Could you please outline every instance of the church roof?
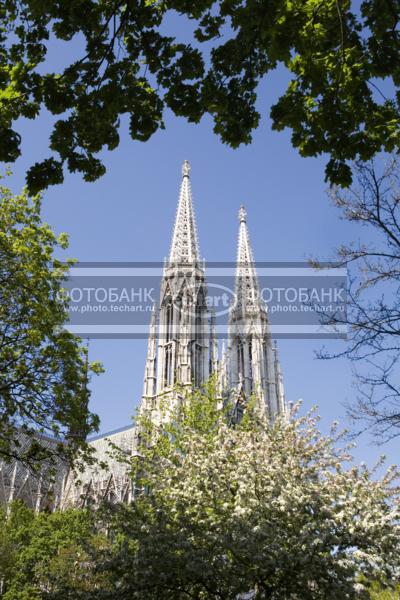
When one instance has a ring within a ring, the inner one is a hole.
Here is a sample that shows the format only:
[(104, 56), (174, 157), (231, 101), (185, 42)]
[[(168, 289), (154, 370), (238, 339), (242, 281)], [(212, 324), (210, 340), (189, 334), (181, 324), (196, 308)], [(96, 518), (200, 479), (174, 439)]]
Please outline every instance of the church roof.
[(133, 430), (135, 427), (134, 423), (130, 425), (124, 426), (104, 433), (95, 435), (96, 436), (89, 437), (87, 441), (90, 443), (90, 442), (109, 437), (109, 436), (117, 434), (126, 431)]

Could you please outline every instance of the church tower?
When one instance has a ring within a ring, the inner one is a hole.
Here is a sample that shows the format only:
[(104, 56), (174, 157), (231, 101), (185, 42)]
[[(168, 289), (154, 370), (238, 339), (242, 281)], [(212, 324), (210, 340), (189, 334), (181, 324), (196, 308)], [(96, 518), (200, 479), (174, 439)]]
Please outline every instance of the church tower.
[(207, 304), (207, 288), (204, 265), (200, 254), (190, 181), (190, 164), (185, 160), (182, 169), (182, 179), (169, 256), (164, 265), (160, 291), (160, 300), (158, 308), (154, 307), (150, 327), (141, 411), (145, 412), (155, 424), (160, 424), (169, 419), (169, 412), (175, 408), (183, 395), (182, 390), (198, 389), (215, 372), (218, 397), (224, 402), (233, 402), (237, 419), (251, 396), (255, 397), (261, 414), (267, 418), (273, 418), (276, 414), (286, 411), (282, 376), (277, 349), (272, 340), (266, 307), (260, 296), (260, 290), (252, 252), (244, 207), (239, 208), (239, 235), (235, 281), (235, 301), (230, 309), (228, 328), (228, 347), (219, 359), (215, 332), (216, 326), (214, 314), (210, 314)]
[(165, 417), (163, 413), (163, 405), (173, 409), (179, 399), (178, 385), (187, 389), (198, 387), (209, 378), (215, 359), (215, 347), (211, 338), (210, 317), (207, 306), (207, 290), (203, 261), (201, 261), (193, 204), (190, 180), (190, 164), (185, 160), (182, 169), (182, 180), (171, 246), (169, 256), (164, 265), (160, 294), (159, 314), (153, 312), (150, 330), (142, 406), (155, 422), (161, 423)]
[(282, 378), (277, 350), (272, 341), (266, 307), (260, 295), (259, 285), (250, 242), (245, 208), (241, 205), (239, 213), (239, 233), (235, 282), (235, 299), (230, 311), (229, 320), (229, 346), (228, 350), (229, 362), (228, 376), (231, 393), (236, 404), (237, 419), (240, 418), (246, 402), (252, 395), (256, 400), (260, 414), (268, 419), (285, 410), (285, 403)]

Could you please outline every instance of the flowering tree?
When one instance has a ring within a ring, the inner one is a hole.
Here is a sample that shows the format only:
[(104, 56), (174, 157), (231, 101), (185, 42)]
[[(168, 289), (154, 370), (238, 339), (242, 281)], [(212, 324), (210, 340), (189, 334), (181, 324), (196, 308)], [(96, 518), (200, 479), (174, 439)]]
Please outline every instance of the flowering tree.
[(334, 430), (327, 438), (318, 432), (316, 417), (312, 414), (299, 418), (294, 410), (292, 416), (278, 418), (269, 426), (259, 421), (251, 409), (239, 426), (231, 427), (224, 412), (218, 412), (212, 392), (198, 393), (183, 408), (181, 417), (167, 427), (155, 443), (144, 449), (137, 465), (137, 475), (143, 491), (132, 507), (119, 507), (112, 528), (120, 534), (113, 559), (102, 567), (110, 569), (118, 589), (118, 598), (207, 598), (332, 599), (369, 598), (369, 582), (394, 581), (399, 561), (399, 514), (398, 491), (393, 485), (396, 474), (393, 468), (379, 481), (365, 466), (344, 468), (349, 459), (348, 447), (338, 451), (336, 446), (340, 436)]
[(389, 599), (399, 574), (399, 495), (394, 483), (396, 473), (393, 468), (380, 480), (364, 467), (347, 467), (348, 449), (336, 450), (340, 436), (333, 430), (331, 436), (322, 436), (317, 429), (317, 418), (312, 414), (299, 418), (296, 412), (269, 425), (259, 420), (250, 406), (242, 422), (234, 427), (229, 421), (229, 411), (220, 410), (210, 385), (204, 394), (198, 392), (182, 405), (175, 421), (157, 432), (142, 419), (142, 451), (133, 464), (139, 492), (133, 505), (103, 507), (96, 513), (77, 511), (35, 516), (18, 511), (0, 527), (0, 555), (0, 574), (7, 600), (157, 600), (205, 599), (236, 600), (253, 599), (288, 600)]

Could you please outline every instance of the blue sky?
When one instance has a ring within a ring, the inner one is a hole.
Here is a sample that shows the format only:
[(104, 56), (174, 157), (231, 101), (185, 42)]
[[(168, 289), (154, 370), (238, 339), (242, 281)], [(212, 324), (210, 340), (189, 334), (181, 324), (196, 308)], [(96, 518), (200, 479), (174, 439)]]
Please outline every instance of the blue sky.
[[(357, 239), (362, 232), (353, 225), (340, 220), (340, 213), (330, 205), (324, 180), (325, 159), (302, 159), (291, 146), (289, 133), (272, 133), (268, 116), (270, 106), (284, 89), (286, 75), (278, 71), (261, 84), (259, 103), (263, 118), (251, 144), (234, 150), (222, 144), (212, 131), (212, 120), (205, 117), (199, 125), (192, 125), (170, 114), (166, 114), (166, 130), (159, 132), (147, 143), (134, 142), (129, 138), (127, 124), (123, 121), (121, 129), (121, 144), (117, 150), (102, 154), (108, 173), (96, 183), (86, 183), (77, 175), (67, 175), (64, 184), (47, 190), (43, 204), (43, 216), (57, 232), (67, 231), (71, 237), (68, 255), (83, 261), (161, 261), (168, 252), (178, 196), (182, 161), (187, 158), (192, 165), (191, 178), (202, 255), (210, 261), (235, 259), (238, 227), (237, 212), (241, 203), (246, 205), (255, 259), (259, 261), (303, 261), (311, 257), (330, 260), (336, 246), (345, 241)], [(279, 345), (287, 396), (291, 402), (301, 398), (306, 409), (319, 404), (323, 430), (336, 418), (347, 427), (343, 403), (354, 397), (350, 367), (346, 360), (316, 361), (315, 352), (321, 345), (317, 340), (280, 340)], [(103, 361), (105, 373), (92, 381), (91, 408), (101, 416), (101, 432), (127, 425), (141, 397), (146, 348), (146, 340), (111, 340), (91, 340), (90, 345), (91, 358)], [(13, 175), (9, 182), (15, 192), (22, 186), (26, 168), (46, 156), (51, 119), (44, 112), (36, 122), (21, 121), (19, 131), (23, 135), (22, 156), (13, 166)], [(372, 445), (367, 434), (358, 441), (357, 459), (371, 462), (384, 451), (392, 463), (396, 461), (400, 443), (395, 441), (381, 449)], [(343, 341), (326, 341), (327, 348), (333, 351), (343, 348)], [(52, 55), (54, 60), (64, 57)]]

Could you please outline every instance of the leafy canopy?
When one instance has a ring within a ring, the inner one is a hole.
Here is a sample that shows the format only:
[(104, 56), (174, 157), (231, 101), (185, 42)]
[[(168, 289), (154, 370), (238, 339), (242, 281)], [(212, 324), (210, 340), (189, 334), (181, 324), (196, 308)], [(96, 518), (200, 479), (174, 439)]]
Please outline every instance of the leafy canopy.
[[(58, 247), (67, 247), (66, 233), (57, 237), (48, 225), (41, 220), (39, 196), (30, 199), (25, 191), (15, 197), (6, 186), (0, 185), (0, 458), (7, 460), (17, 457), (33, 466), (49, 455), (71, 457), (80, 448), (85, 448), (85, 435), (97, 427), (98, 419), (88, 409), (89, 392), (87, 384), (90, 370), (97, 372), (101, 370), (99, 364), (88, 365), (86, 350), (77, 338), (63, 328), (67, 317), (67, 303), (62, 291), (69, 263), (62, 263), (53, 256)], [(50, 446), (36, 434), (56, 436), (60, 441), (57, 445)], [(68, 445), (61, 442), (66, 436), (70, 440)]]
[[(36, 119), (43, 107), (57, 117), (49, 141), (51, 156), (29, 168), (27, 180), (30, 191), (36, 192), (50, 185), (62, 183), (65, 169), (82, 173), (85, 180), (94, 181), (106, 171), (97, 154), (104, 148), (113, 149), (119, 145), (120, 116), (128, 114), (131, 139), (146, 141), (162, 126), (165, 108), (196, 123), (207, 113), (213, 117), (215, 132), (231, 147), (250, 142), (261, 115), (256, 105), (259, 81), (280, 65), (289, 72), (289, 86), (271, 109), (272, 128), (279, 130), (288, 127), (292, 132), (292, 143), (303, 156), (329, 155), (325, 176), (330, 182), (347, 185), (351, 182), (351, 171), (347, 162), (354, 159), (368, 160), (382, 150), (393, 151), (399, 147), (399, 90), (400, 71), (399, 4), (392, 0), (362, 0), (361, 4), (347, 0), (167, 0), (70, 0), (66, 2), (49, 2), (45, 0), (3, 0), (0, 7), (0, 161), (14, 162), (21, 153), (21, 138), (15, 122), (21, 117)], [(165, 19), (173, 10), (194, 23), (194, 36), (189, 44), (162, 32)], [(64, 41), (72, 52), (69, 64), (54, 71), (45, 62), (53, 38)], [(82, 43), (84, 49), (79, 57), (72, 58)]]
[(95, 521), (95, 515), (86, 510), (70, 510), (63, 512), (36, 514), (18, 501), (11, 505), (9, 514), (0, 513), (0, 576), (2, 583), (2, 599), (7, 600), (41, 600), (54, 598), (53, 594), (60, 598), (74, 600), (91, 598), (90, 591), (107, 585), (100, 574), (95, 573), (95, 566), (90, 557), (100, 550), (104, 552), (108, 545), (105, 533), (100, 533)]

